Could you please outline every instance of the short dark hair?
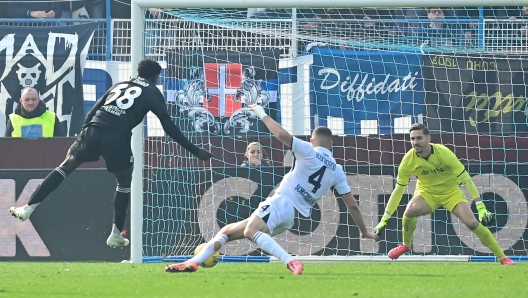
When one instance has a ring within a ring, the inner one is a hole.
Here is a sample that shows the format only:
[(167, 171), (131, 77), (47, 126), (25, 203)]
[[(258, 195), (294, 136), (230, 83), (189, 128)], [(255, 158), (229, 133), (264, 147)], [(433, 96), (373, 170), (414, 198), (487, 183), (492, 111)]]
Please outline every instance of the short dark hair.
[(137, 72), (139, 77), (152, 81), (155, 81), (160, 74), (162, 69), (162, 68), (158, 62), (148, 58), (140, 61), (138, 64)]
[(422, 130), (423, 134), (425, 135), (429, 135), (429, 130), (424, 124), (420, 123), (416, 123), (412, 125), (411, 126), (409, 132), (411, 132), (415, 130)]
[(319, 126), (314, 129), (313, 134), (315, 136), (322, 137), (331, 141), (333, 136), (332, 132), (328, 127), (324, 126)]

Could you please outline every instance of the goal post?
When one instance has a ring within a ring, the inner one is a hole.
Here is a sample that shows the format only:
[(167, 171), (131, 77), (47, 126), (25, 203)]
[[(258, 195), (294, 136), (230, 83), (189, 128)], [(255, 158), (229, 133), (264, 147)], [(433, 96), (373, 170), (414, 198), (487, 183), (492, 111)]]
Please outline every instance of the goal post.
[[(133, 129), (131, 143), (132, 151), (134, 158), (134, 164), (131, 191), (131, 213), (130, 217), (131, 223), (131, 246), (130, 261), (133, 263), (142, 263), (143, 229), (143, 198), (144, 192), (143, 185), (143, 170), (144, 172), (143, 149), (144, 145), (143, 138), (143, 124), (140, 124)], [(131, 1), (131, 63), (132, 75), (137, 74), (137, 65), (144, 58), (143, 43), (143, 35), (144, 29), (143, 14), (144, 16), (143, 8), (138, 5), (135, 1)]]
[[(247, 108), (250, 102), (261, 102), (289, 132), (304, 139), (316, 125), (326, 125), (334, 131), (334, 153), (338, 162), (344, 165), (352, 192), (358, 199), (367, 227), (375, 226), (393, 189), (398, 162), (409, 147), (406, 135), (411, 122), (427, 122), (435, 141), (453, 149), (470, 172), (489, 209), (497, 214), (497, 223), (491, 229), (502, 248), (519, 260), (526, 259), (528, 210), (526, 199), (528, 192), (528, 158), (517, 153), (528, 145), (528, 132), (519, 125), (528, 114), (526, 84), (522, 79), (528, 50), (521, 37), (514, 45), (506, 44), (524, 24), (522, 20), (486, 20), (479, 11), (478, 41), (470, 46), (434, 45), (400, 31), (402, 21), (389, 21), (390, 26), (383, 25), (384, 20), (372, 20), (375, 26), (389, 31), (364, 30), (369, 20), (362, 19), (350, 26), (340, 21), (300, 17), (294, 11), (324, 6), (338, 8), (380, 8), (432, 6), (521, 6), (528, 2), (519, 0), (408, 1), (374, 0), (363, 3), (344, 0), (317, 1), (311, 0), (233, 0), (220, 4), (216, 1), (131, 0), (131, 65), (135, 72), (138, 62), (146, 56), (165, 61), (167, 66), (160, 78), (173, 120), (194, 143), (212, 150), (216, 155), (207, 169), (168, 138), (152, 116), (133, 130), (132, 147), (135, 158), (131, 202), (131, 263), (184, 260), (198, 244), (211, 239), (221, 226), (248, 217), (261, 200), (271, 194), (293, 163), (291, 153), (258, 124)], [(311, 218), (296, 218), (295, 227), (276, 238), (284, 248), (301, 259), (313, 261), (383, 261), (389, 249), (401, 241), (401, 215), (416, 182), (412, 180), (379, 245), (359, 238), (357, 229), (343, 205), (329, 193), (318, 203)], [(444, 210), (418, 220), (413, 255), (404, 257), (403, 261), (490, 261), (495, 259), (459, 220)], [(247, 240), (225, 245), (223, 261), (275, 261)], [(240, 168), (246, 146), (254, 140), (270, 155), (271, 167), (256, 169)], [(291, 8), (295, 14), (261, 20), (248, 18), (240, 13), (209, 9), (218, 6), (229, 8)], [(145, 15), (147, 8), (160, 8), (164, 17), (146, 20)], [(458, 28), (467, 28), (469, 20), (456, 20)], [(212, 70), (218, 74), (211, 80)], [(228, 95), (234, 98), (226, 104)]]

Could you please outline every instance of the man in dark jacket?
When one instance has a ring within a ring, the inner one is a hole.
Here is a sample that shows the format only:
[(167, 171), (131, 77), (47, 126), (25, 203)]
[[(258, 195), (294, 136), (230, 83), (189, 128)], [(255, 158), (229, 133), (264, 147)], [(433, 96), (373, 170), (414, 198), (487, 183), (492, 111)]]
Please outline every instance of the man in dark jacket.
[(35, 1), (19, 0), (17, 1), (9, 1), (7, 5), (7, 16), (10, 18), (61, 18), (62, 12), (61, 1)]
[(5, 137), (44, 137), (65, 136), (63, 132), (59, 121), (56, 115), (48, 110), (45, 104), (40, 98), (37, 90), (32, 87), (25, 87), (22, 91), (19, 103), (13, 114), (10, 114), (5, 133)]

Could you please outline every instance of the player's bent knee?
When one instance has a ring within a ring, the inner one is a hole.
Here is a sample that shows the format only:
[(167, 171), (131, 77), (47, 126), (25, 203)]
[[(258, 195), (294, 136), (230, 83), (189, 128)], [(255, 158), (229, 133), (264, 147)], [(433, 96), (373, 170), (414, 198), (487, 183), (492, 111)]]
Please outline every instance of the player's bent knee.
[(480, 223), (475, 219), (476, 220), (472, 220), (467, 223), (466, 224), (467, 228), (471, 230), (472, 231), (474, 231), (478, 227)]
[(406, 217), (413, 218), (432, 213), (432, 209), (427, 205), (421, 205), (414, 202), (411, 202), (407, 207), (404, 214)]
[(419, 212), (416, 210), (412, 208), (408, 208), (404, 213), (404, 217), (405, 216), (409, 218), (414, 218), (420, 216)]
[(249, 228), (246, 228), (244, 231), (244, 237), (245, 237), (251, 240), (258, 231), (258, 230), (253, 229)]
[(64, 172), (67, 176), (83, 163), (75, 158), (72, 154), (68, 153), (66, 158), (59, 166)]

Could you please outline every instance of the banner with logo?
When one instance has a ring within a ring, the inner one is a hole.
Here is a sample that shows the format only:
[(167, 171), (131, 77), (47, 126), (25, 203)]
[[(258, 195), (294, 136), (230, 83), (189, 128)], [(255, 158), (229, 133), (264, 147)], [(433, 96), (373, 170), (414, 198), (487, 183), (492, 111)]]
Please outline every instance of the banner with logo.
[(177, 107), (177, 113), (186, 121), (185, 125), (180, 125), (183, 130), (202, 133), (206, 132), (219, 135), (230, 134), (262, 133), (267, 131), (266, 127), (258, 120), (256, 115), (247, 107), (252, 104), (258, 104), (264, 107), (270, 116), (276, 118), (278, 91), (278, 64), (280, 51), (276, 50), (263, 51), (242, 52), (230, 51), (207, 51), (193, 52), (177, 51), (169, 53), (167, 59), (171, 62), (168, 68), (168, 78), (176, 78), (166, 89), (175, 91), (167, 95), (167, 100), (175, 103)]
[(29, 86), (36, 88), (41, 98), (46, 104), (49, 110), (55, 113), (70, 137), (79, 132), (84, 118), (84, 103), (82, 77), (83, 69), (91, 39), (97, 23), (87, 23), (82, 25), (47, 27), (20, 27), (2, 26), (2, 33), (0, 33), (0, 134), (4, 135), (8, 115), (14, 111), (15, 105), (19, 100), (22, 89)]
[(425, 55), (423, 70), (426, 94), (425, 99), (426, 107), (426, 121), (429, 128), (434, 132), (474, 133), (485, 134), (497, 134), (527, 132), (527, 118), (528, 111), (526, 103), (528, 77), (526, 73), (528, 66), (527, 57), (515, 55), (502, 56), (468, 55)]
[(313, 64), (311, 68), (310, 97), (311, 115), (316, 115), (318, 119), (318, 125), (326, 125), (327, 116), (343, 118), (345, 123), (344, 134), (359, 134), (361, 130), (361, 120), (377, 120), (380, 126), (380, 133), (393, 133), (392, 128), (394, 119), (406, 116), (418, 117), (423, 111), (424, 95), (421, 69), (422, 63), (422, 55), (415, 53), (376, 51), (344, 50), (335, 48), (313, 47)]

